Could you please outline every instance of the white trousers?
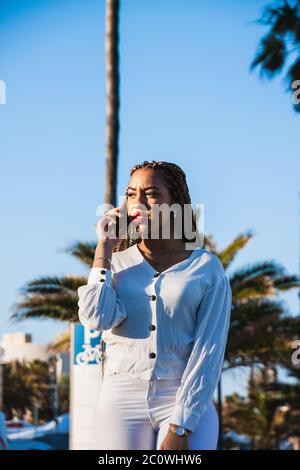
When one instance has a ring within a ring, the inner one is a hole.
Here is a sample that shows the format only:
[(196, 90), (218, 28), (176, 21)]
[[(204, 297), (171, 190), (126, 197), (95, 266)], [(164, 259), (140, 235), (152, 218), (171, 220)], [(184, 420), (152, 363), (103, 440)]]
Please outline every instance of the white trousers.
[[(180, 378), (143, 380), (135, 377), (131, 377), (126, 371), (114, 375), (112, 374), (104, 377), (95, 413), (94, 424), (97, 450), (158, 450), (168, 431), (168, 428), (175, 403), (175, 396), (180, 383)], [(187, 437), (188, 449), (193, 450), (215, 450), (217, 446), (219, 427), (218, 415), (212, 400), (205, 413), (200, 419), (196, 429)]]

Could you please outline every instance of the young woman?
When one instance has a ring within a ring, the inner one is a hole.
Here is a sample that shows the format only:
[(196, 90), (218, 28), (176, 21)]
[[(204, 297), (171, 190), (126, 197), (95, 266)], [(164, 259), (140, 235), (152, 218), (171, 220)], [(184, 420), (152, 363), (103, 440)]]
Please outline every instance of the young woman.
[[(189, 221), (198, 241), (199, 237), (193, 211), (185, 213), (185, 207), (192, 207), (185, 174), (178, 165), (167, 162), (146, 162), (132, 167), (124, 205), (106, 212), (100, 219), (97, 227), (99, 239), (87, 284), (78, 288), (79, 319), (85, 326), (102, 332), (102, 339), (106, 344), (106, 357), (103, 381), (95, 415), (95, 430), (97, 449), (140, 450), (154, 449), (165, 450), (208, 450), (217, 448), (219, 421), (213, 401), (213, 395), (221, 374), (230, 321), (232, 294), (228, 277), (218, 257), (204, 248), (187, 249), (187, 242), (192, 239), (186, 236), (183, 222)], [(130, 216), (138, 215), (125, 231), (126, 238), (114, 238), (110, 237), (116, 227), (116, 217), (122, 217), (125, 209)], [(176, 213), (170, 211), (169, 221), (155, 211), (155, 207), (175, 207)], [(152, 231), (156, 226), (158, 230), (154, 237)]]

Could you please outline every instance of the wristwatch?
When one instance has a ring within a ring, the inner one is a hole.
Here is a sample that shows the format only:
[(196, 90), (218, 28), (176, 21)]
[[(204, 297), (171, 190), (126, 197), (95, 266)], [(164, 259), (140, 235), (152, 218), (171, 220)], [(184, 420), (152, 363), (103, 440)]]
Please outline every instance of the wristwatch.
[(186, 429), (186, 428), (179, 426), (170, 424), (169, 426), (169, 430), (176, 435), (180, 437), (186, 436), (190, 434), (191, 432), (191, 431)]

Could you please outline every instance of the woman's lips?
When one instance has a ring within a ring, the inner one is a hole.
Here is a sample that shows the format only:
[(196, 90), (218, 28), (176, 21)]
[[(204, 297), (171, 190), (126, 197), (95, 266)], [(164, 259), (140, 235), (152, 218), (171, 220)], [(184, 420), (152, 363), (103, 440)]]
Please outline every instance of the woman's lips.
[(133, 221), (138, 224), (140, 224), (142, 222), (147, 220), (147, 219), (146, 215), (143, 215), (139, 212), (138, 212), (134, 214), (134, 218)]

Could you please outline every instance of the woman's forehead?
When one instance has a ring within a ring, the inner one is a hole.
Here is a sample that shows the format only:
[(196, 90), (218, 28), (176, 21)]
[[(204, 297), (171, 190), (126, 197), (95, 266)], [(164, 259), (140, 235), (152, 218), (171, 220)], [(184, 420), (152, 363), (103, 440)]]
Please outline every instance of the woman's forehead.
[(157, 172), (152, 170), (153, 169), (143, 169), (143, 171), (139, 170), (136, 170), (132, 176), (129, 182), (128, 187), (134, 189), (139, 188), (143, 189), (154, 186), (160, 189), (165, 186), (162, 176), (157, 174)]

